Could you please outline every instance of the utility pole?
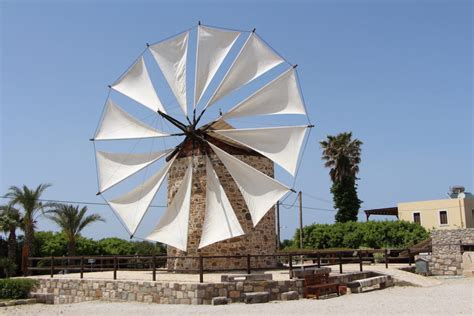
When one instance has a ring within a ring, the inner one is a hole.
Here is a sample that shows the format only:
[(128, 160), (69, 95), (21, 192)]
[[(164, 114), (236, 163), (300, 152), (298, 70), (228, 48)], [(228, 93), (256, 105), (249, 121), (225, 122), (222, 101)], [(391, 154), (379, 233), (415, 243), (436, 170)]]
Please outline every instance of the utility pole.
[(280, 203), (281, 202), (277, 201), (276, 208), (276, 231), (277, 237), (276, 244), (277, 250), (280, 250), (280, 216), (279, 209)]
[(299, 218), (300, 236), (300, 249), (303, 249), (303, 226), (302, 201), (302, 191), (299, 191), (298, 195), (299, 201)]

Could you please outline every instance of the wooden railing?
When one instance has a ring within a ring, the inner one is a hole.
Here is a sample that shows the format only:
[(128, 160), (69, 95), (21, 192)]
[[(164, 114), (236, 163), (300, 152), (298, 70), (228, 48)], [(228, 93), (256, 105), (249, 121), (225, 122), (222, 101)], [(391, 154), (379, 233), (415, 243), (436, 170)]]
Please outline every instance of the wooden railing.
[[(59, 270), (63, 273), (79, 272), (81, 280), (86, 272), (113, 271), (113, 279), (117, 280), (117, 274), (119, 270), (152, 271), (152, 280), (156, 282), (156, 273), (160, 271), (175, 272), (198, 273), (200, 283), (204, 283), (204, 273), (235, 271), (243, 271), (243, 269), (204, 269), (206, 260), (222, 258), (238, 258), (246, 260), (245, 269), (247, 274), (259, 270), (271, 270), (271, 268), (259, 268), (251, 262), (258, 258), (276, 258), (278, 263), (274, 269), (288, 268), (291, 277), (296, 262), (304, 262), (306, 267), (311, 260), (314, 267), (319, 267), (333, 265), (339, 265), (339, 273), (343, 273), (343, 264), (359, 264), (359, 269), (363, 272), (363, 263), (368, 261), (373, 262), (377, 260), (383, 261), (387, 269), (390, 262), (407, 262), (410, 266), (414, 258), (409, 249), (374, 249), (368, 250), (354, 249), (352, 250), (308, 250), (276, 253), (271, 255), (232, 255), (210, 256), (176, 256), (158, 255), (144, 256), (140, 255), (128, 256), (93, 256), (29, 257), (28, 274), (45, 274), (49, 272), (51, 279)], [(170, 269), (166, 267), (167, 261), (174, 259), (188, 259), (197, 261), (197, 269)], [(402, 252), (409, 254), (405, 256), (400, 256)], [(376, 258), (377, 254), (383, 255)]]

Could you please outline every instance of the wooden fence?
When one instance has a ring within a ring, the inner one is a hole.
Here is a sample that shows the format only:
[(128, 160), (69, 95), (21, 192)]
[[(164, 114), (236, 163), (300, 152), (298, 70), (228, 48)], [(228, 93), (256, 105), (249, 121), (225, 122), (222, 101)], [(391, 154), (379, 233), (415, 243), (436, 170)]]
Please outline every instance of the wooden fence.
[[(131, 256), (93, 256), (29, 257), (28, 274), (44, 274), (49, 273), (51, 278), (58, 273), (79, 272), (81, 280), (86, 272), (113, 271), (113, 279), (117, 280), (117, 275), (120, 270), (152, 271), (152, 280), (156, 282), (156, 274), (161, 271), (178, 273), (182, 272), (199, 274), (200, 283), (204, 283), (204, 273), (235, 271), (242, 271), (242, 269), (222, 269), (216, 270), (204, 268), (205, 260), (220, 258), (239, 258), (246, 261), (246, 273), (249, 274), (260, 269), (252, 265), (253, 258), (270, 257), (277, 259), (278, 265), (273, 269), (288, 269), (291, 277), (293, 269), (302, 267), (296, 262), (304, 262), (306, 267), (311, 266), (316, 267), (339, 265), (339, 273), (343, 274), (343, 264), (358, 263), (360, 271), (363, 271), (363, 264), (367, 262), (382, 261), (387, 269), (390, 263), (399, 262), (407, 262), (411, 266), (413, 259), (413, 255), (408, 247), (407, 249), (388, 249), (366, 250), (355, 249), (351, 250), (326, 250), (290, 252), (282, 252), (271, 255), (249, 255), (195, 256), (171, 256), (161, 255), (143, 256), (139, 255)], [(197, 261), (197, 269), (191, 270), (170, 269), (166, 267), (167, 259), (192, 259)], [(271, 270), (266, 267), (264, 270)]]

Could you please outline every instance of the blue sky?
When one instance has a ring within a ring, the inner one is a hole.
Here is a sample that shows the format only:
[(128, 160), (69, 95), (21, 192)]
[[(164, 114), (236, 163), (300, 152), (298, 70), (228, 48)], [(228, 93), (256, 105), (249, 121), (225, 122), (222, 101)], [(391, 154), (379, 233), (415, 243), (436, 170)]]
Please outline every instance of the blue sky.
[[(93, 146), (88, 140), (94, 133), (107, 93), (107, 88), (143, 50), (147, 42), (152, 43), (196, 25), (198, 20), (210, 25), (249, 30), (253, 28), (283, 56), (298, 66), (302, 89), (312, 122), (317, 125), (311, 134), (295, 188), (309, 194), (304, 197), (303, 205), (324, 210), (304, 210), (304, 223), (331, 223), (333, 217), (328, 170), (324, 168), (318, 143), (327, 135), (348, 131), (364, 142), (360, 172), (359, 191), (364, 209), (393, 206), (398, 202), (426, 199), (444, 198), (450, 185), (461, 184), (474, 191), (473, 162), (472, 1), (355, 1), (244, 1), (209, 2), (93, 1), (44, 2), (4, 1), (0, 3), (1, 37), (0, 46), (1, 62), (0, 93), (1, 97), (0, 192), (5, 193), (10, 185), (36, 185), (46, 182), (54, 185), (43, 196), (49, 199), (102, 202), (96, 195), (97, 188)], [(91, 210), (105, 216), (107, 223), (99, 223), (84, 231), (85, 235), (95, 238), (110, 236), (127, 237), (126, 232), (107, 206), (88, 206)], [(291, 237), (298, 222), (296, 208), (281, 210), (282, 238)], [(155, 208), (141, 236), (163, 211)], [(56, 229), (48, 220), (40, 220), (39, 229)], [(281, 180), (291, 185), (291, 179), (277, 170)], [(291, 204), (296, 196), (290, 196), (286, 201)], [(159, 196), (154, 204), (164, 204)]]

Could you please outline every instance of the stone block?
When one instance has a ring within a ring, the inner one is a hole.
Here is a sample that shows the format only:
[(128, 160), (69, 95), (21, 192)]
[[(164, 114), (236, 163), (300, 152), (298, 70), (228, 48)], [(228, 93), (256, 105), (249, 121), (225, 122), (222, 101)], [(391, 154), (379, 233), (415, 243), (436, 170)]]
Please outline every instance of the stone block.
[(268, 292), (254, 292), (250, 293), (244, 293), (244, 302), (247, 304), (251, 304), (264, 303), (269, 302), (270, 298), (270, 296)]
[(227, 289), (223, 288), (221, 289), (219, 289), (219, 296), (222, 297), (226, 297), (228, 293)]
[(230, 291), (229, 294), (230, 297), (233, 298), (239, 298), (241, 294), (241, 292), (239, 291)]
[(294, 291), (288, 291), (290, 292), (285, 292), (281, 294), (281, 299), (282, 301), (293, 300), (297, 300), (299, 299), (299, 295), (298, 292)]
[(213, 305), (226, 305), (230, 303), (230, 301), (227, 297), (223, 296), (219, 296), (221, 297), (216, 297), (212, 298), (211, 303)]

